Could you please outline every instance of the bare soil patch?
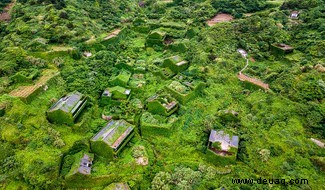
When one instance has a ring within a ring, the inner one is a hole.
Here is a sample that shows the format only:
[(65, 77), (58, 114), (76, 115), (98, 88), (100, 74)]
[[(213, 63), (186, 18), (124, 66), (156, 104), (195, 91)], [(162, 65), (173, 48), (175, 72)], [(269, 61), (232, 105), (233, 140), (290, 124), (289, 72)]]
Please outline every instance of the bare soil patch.
[(11, 17), (9, 13), (10, 9), (14, 6), (15, 2), (14, 0), (13, 2), (8, 4), (3, 10), (4, 11), (0, 13), (0, 21), (4, 21), (7, 22), (11, 20)]
[(121, 29), (117, 29), (113, 31), (107, 35), (104, 39), (105, 40), (106, 40), (110, 39), (118, 35), (121, 31)]
[(148, 165), (148, 158), (146, 157), (140, 157), (136, 159), (136, 163), (139, 165), (145, 166)]
[(242, 81), (246, 81), (248, 82), (256, 85), (259, 86), (265, 90), (269, 90), (269, 84), (267, 84), (258, 79), (254, 78), (252, 78), (244, 74), (242, 74), (241, 71), (238, 75), (238, 78)]
[(207, 21), (207, 24), (210, 26), (212, 26), (218, 23), (225, 22), (229, 22), (233, 20), (234, 19), (232, 15), (223, 13), (220, 13), (218, 14), (214, 17), (211, 19)]

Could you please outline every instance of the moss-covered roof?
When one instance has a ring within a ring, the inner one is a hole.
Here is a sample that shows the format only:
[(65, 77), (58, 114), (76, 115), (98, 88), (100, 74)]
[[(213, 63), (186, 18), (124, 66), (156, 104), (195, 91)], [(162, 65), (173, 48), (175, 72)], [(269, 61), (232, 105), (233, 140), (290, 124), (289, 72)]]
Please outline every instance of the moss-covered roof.
[(76, 92), (71, 93), (63, 97), (52, 106), (49, 110), (49, 112), (55, 111), (57, 110), (61, 110), (65, 112), (74, 112), (74, 108), (78, 107), (78, 105), (82, 104), (83, 101), (84, 103), (84, 95), (76, 91)]
[(118, 120), (116, 121), (111, 121), (90, 140), (95, 141), (103, 141), (114, 149), (117, 149), (122, 142), (126, 139), (129, 134), (133, 131), (134, 128), (135, 127), (124, 120)]

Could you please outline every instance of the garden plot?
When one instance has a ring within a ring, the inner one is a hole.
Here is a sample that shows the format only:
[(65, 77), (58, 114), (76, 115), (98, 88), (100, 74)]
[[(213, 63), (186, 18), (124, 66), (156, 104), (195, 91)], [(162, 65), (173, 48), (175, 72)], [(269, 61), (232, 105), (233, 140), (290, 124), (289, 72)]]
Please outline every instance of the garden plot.
[(37, 94), (43, 90), (47, 90), (47, 85), (46, 85), (48, 81), (59, 74), (57, 71), (49, 70), (47, 70), (43, 72), (43, 76), (32, 86), (23, 86), (19, 87), (8, 94), (12, 96), (21, 98), (23, 100), (28, 101), (30, 100), (32, 96)]
[(210, 26), (212, 26), (218, 23), (225, 22), (229, 22), (233, 20), (233, 16), (229, 14), (221, 13), (218, 14), (214, 17), (211, 19), (207, 21), (207, 24)]

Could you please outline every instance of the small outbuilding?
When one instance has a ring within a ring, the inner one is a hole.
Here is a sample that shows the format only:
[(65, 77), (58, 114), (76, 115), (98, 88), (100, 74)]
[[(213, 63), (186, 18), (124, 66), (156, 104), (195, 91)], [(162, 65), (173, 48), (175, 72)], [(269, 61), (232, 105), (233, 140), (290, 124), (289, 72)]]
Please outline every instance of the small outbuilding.
[(91, 144), (91, 150), (95, 153), (100, 156), (109, 159), (113, 159), (115, 155), (116, 156), (135, 134), (134, 129), (135, 127), (129, 123), (124, 120), (112, 120), (103, 128), (90, 140)]
[(50, 122), (61, 124), (73, 125), (75, 120), (82, 111), (86, 105), (87, 101), (87, 97), (79, 92), (76, 91), (74, 92), (64, 96), (51, 107), (47, 112), (47, 117)]

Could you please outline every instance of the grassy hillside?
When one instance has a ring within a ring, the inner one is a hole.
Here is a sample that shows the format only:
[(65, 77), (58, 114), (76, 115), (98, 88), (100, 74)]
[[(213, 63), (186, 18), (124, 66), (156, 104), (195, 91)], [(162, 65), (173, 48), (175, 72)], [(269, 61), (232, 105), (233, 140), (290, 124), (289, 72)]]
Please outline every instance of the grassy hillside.
[[(137, 1), (127, 0), (104, 1), (96, 0), (17, 0), (11, 12), (12, 19), (8, 22), (0, 22), (0, 139), (0, 161), (2, 168), (0, 172), (0, 187), (4, 189), (71, 189), (80, 188), (103, 189), (112, 183), (124, 182), (134, 189), (323, 189), (325, 183), (324, 164), (325, 150), (313, 142), (311, 138), (325, 142), (325, 124), (324, 42), (325, 4), (323, 0), (255, 1), (238, 0), (234, 1), (212, 0)], [(113, 161), (95, 155), (90, 176), (71, 175), (80, 155), (87, 152), (92, 153), (89, 140), (107, 124), (102, 115), (111, 116), (114, 120), (123, 119), (134, 124), (136, 133)], [(77, 117), (74, 126), (51, 123), (46, 119), (46, 111), (66, 93), (78, 91), (88, 96), (87, 108)], [(170, 116), (150, 114), (147, 106), (148, 98), (161, 91), (175, 98), (180, 98), (165, 88), (176, 83), (175, 89), (183, 94), (192, 90), (181, 85), (188, 84), (204, 83), (203, 89), (198, 91), (190, 101), (179, 104), (178, 110)], [(226, 158), (208, 154), (207, 145), (211, 129), (224, 130), (226, 134), (239, 136), (239, 147), (233, 163)], [(112, 101), (105, 105), (100, 101), (103, 90), (116, 84), (115, 77), (122, 73), (130, 73), (130, 81), (124, 86), (132, 91), (128, 100)], [(13, 96), (11, 92), (19, 90), (23, 86), (37, 86), (45, 72), (60, 73), (54, 77), (27, 101)], [(270, 86), (270, 90), (266, 91), (250, 83), (239, 80), (237, 75), (246, 66), (246, 61), (237, 50), (241, 48), (247, 51), (248, 67), (242, 72), (247, 76), (262, 81)], [(189, 63), (189, 67), (177, 73), (163, 67), (165, 59), (177, 55)], [(274, 51), (273, 44), (290, 44), (294, 49), (293, 53), (283, 54)], [(218, 21), (214, 26), (208, 26), (207, 21), (220, 13), (229, 14), (230, 21)], [(234, 179), (255, 179), (255, 184), (235, 184)], [(259, 184), (258, 179), (279, 179), (279, 184)], [(289, 18), (293, 10), (300, 11), (297, 19)], [(139, 165), (139, 159), (148, 160), (148, 164)], [(299, 180), (297, 184), (289, 184), (290, 179)], [(84, 52), (91, 52), (90, 58), (85, 56)], [(167, 73), (176, 75), (170, 78)]]

